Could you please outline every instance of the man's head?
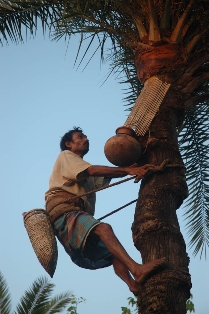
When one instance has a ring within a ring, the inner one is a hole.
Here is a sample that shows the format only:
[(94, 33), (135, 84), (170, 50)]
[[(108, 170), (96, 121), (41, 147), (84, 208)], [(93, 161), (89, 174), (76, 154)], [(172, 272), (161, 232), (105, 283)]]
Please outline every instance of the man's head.
[(74, 127), (73, 130), (71, 130), (64, 134), (64, 135), (61, 139), (60, 143), (60, 147), (62, 151), (67, 150), (69, 150), (78, 155), (81, 157), (82, 157), (88, 152), (89, 148), (89, 142), (86, 136), (85, 134), (84, 136), (82, 129), (79, 127)]

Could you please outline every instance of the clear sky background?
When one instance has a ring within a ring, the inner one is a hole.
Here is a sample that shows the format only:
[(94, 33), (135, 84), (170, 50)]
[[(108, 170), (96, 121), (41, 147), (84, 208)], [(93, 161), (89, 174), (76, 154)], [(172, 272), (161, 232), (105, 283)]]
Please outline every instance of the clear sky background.
[[(0, 115), (1, 119), (0, 128), (1, 151), (0, 158), (1, 221), (0, 236), (0, 269), (8, 283), (12, 297), (14, 308), (26, 289), (28, 289), (34, 280), (41, 276), (49, 276), (39, 263), (33, 250), (23, 224), (22, 213), (35, 208), (44, 208), (44, 194), (48, 187), (49, 178), (55, 161), (60, 151), (59, 142), (62, 135), (74, 126), (80, 126), (88, 137), (90, 141), (90, 150), (84, 159), (93, 164), (110, 165), (104, 155), (104, 145), (108, 138), (115, 134), (115, 129), (124, 124), (127, 116), (123, 102), (123, 91), (124, 85), (120, 85), (116, 79), (112, 76), (102, 85), (108, 72), (108, 64), (100, 66), (99, 51), (83, 73), (84, 62), (78, 70), (73, 65), (77, 50), (78, 42), (76, 38), (72, 40), (66, 53), (67, 46), (64, 41), (50, 42), (48, 38), (44, 39), (40, 30), (37, 37), (29, 40), (24, 44), (1, 47), (0, 76), (1, 95)], [(81, 269), (72, 263), (62, 247), (58, 244), (59, 255), (57, 267), (52, 282), (56, 285), (55, 294), (70, 290), (75, 293), (77, 297), (84, 297), (87, 303), (79, 305), (78, 310), (79, 314), (121, 314), (121, 306), (127, 306), (127, 299), (131, 294), (126, 286), (114, 273), (112, 268), (94, 271)], [(190, 270), (192, 276), (194, 303), (197, 314), (207, 314), (209, 310), (209, 300), (208, 295), (209, 279), (208, 262), (203, 258), (192, 258), (192, 251), (186, 249), (191, 259)], [(97, 193), (96, 219), (109, 212), (137, 198), (139, 184), (128, 182)], [(131, 226), (133, 219), (135, 204), (104, 220), (111, 224), (116, 234), (129, 253), (136, 261), (141, 262), (140, 254), (135, 248), (132, 241)], [(183, 211), (180, 207), (178, 214), (182, 232), (188, 244), (183, 219)]]

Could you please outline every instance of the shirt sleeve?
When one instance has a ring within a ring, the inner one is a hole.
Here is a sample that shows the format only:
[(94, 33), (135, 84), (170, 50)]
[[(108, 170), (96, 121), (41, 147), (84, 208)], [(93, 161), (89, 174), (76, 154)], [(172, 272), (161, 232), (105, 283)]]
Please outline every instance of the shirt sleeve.
[(89, 168), (91, 165), (91, 164), (83, 160), (82, 158), (71, 152), (66, 150), (65, 152), (64, 150), (61, 159), (61, 175), (69, 180), (79, 180), (83, 179), (88, 176), (87, 172), (84, 171)]

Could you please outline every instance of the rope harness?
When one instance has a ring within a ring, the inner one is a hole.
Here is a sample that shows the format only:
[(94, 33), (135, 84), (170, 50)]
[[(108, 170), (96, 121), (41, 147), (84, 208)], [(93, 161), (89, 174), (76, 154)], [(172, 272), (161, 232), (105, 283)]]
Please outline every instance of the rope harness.
[[(64, 203), (70, 203), (74, 200), (93, 193), (112, 187), (131, 180), (136, 179), (137, 176), (132, 176), (130, 177), (111, 184), (108, 184), (104, 186), (85, 193), (78, 196), (73, 197), (68, 199), (63, 202), (57, 204), (56, 206), (57, 206)], [(172, 167), (184, 168), (185, 170), (185, 166), (184, 165), (176, 164), (169, 164), (169, 160), (167, 159), (166, 159), (158, 166), (151, 166), (149, 172), (144, 176), (146, 176), (154, 172), (156, 172), (163, 171), (164, 169), (169, 167), (174, 168)], [(101, 220), (113, 214), (130, 205), (136, 202), (138, 200), (136, 199), (122, 206), (100, 218), (97, 220)]]

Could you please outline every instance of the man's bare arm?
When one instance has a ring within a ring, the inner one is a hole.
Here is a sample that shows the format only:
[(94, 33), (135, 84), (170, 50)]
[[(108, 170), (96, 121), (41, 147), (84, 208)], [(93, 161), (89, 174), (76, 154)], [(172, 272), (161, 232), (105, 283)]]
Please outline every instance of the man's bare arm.
[(145, 174), (153, 168), (153, 165), (152, 165), (147, 164), (140, 167), (133, 165), (135, 166), (125, 167), (117, 167), (99, 166), (93, 165), (89, 167), (86, 171), (90, 176), (100, 176), (116, 178), (117, 177), (122, 177), (128, 175), (135, 175), (136, 177), (135, 183), (136, 182), (140, 181), (139, 180), (144, 178)]

